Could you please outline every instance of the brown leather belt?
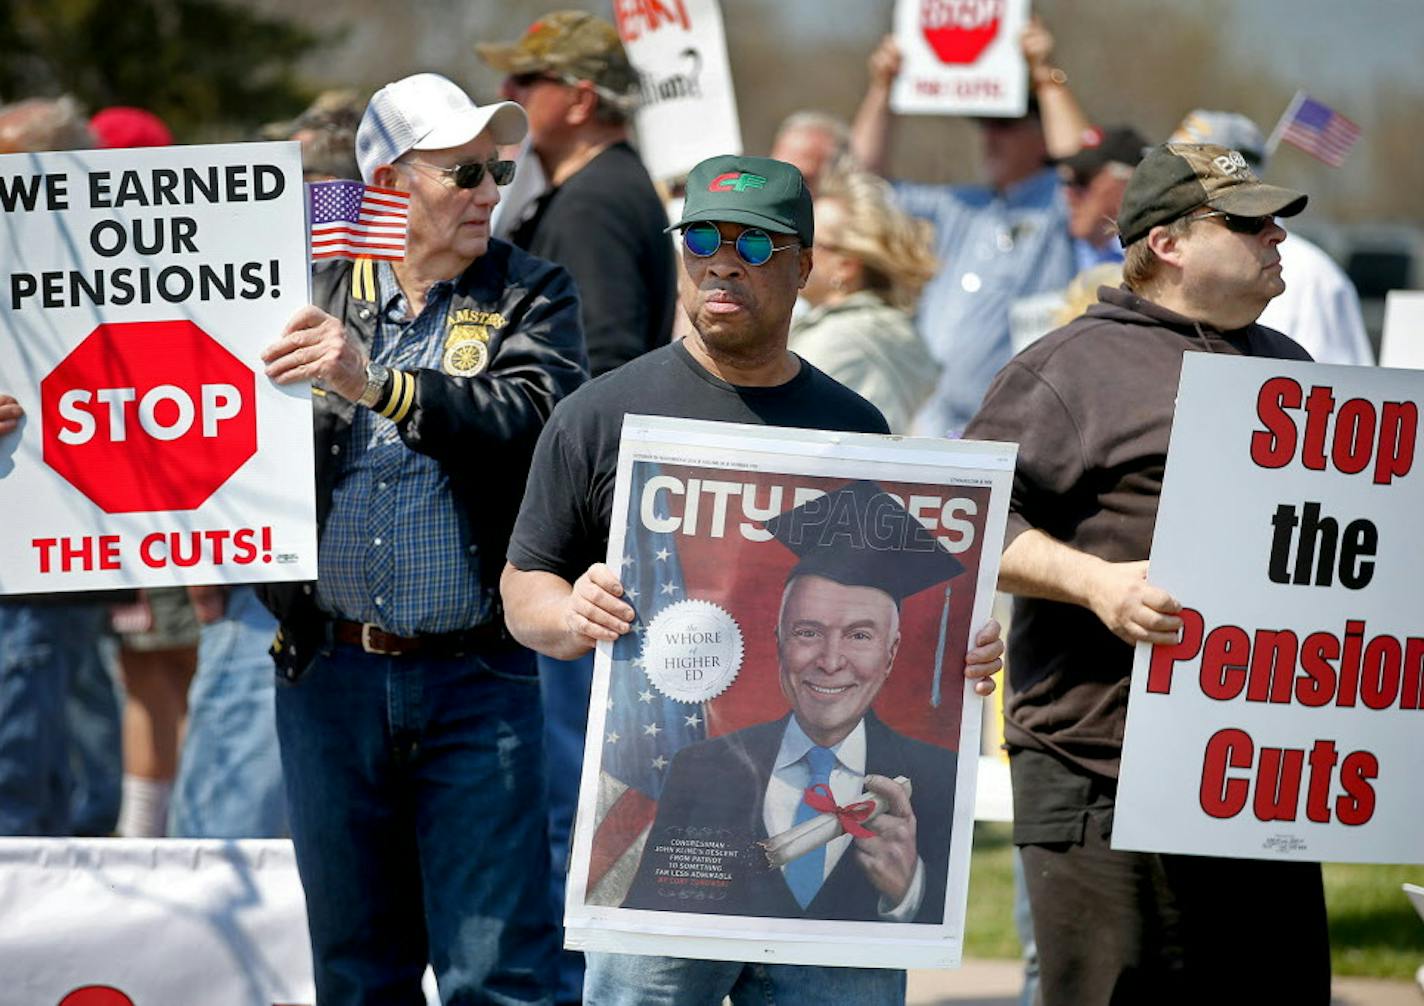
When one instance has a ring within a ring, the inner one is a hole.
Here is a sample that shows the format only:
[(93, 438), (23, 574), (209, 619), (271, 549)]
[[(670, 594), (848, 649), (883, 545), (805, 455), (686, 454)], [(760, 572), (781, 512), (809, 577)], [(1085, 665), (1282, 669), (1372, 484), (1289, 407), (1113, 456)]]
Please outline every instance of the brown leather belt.
[(332, 621), (332, 636), (335, 642), (361, 647), (366, 653), (388, 656), (423, 656), (441, 658), (457, 657), (501, 644), (508, 644), (510, 638), (501, 620), (492, 622), (471, 629), (439, 634), (423, 634), (409, 637), (388, 633), (372, 623), (362, 623), (338, 619)]

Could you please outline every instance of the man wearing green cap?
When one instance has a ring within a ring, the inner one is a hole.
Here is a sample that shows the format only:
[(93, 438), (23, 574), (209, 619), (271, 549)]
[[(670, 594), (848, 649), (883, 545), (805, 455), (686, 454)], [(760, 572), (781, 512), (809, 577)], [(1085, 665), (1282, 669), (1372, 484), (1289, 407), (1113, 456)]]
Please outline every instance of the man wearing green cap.
[(1320, 871), (1318, 865), (1116, 851), (1109, 844), (1134, 644), (1173, 644), (1181, 630), (1180, 602), (1145, 579), (1183, 356), (1187, 351), (1308, 361), (1308, 354), (1283, 334), (1254, 323), (1268, 302), (1283, 291), (1278, 247), (1286, 235), (1274, 218), (1301, 212), (1306, 195), (1260, 182), (1239, 152), (1220, 146), (1172, 143), (1149, 150), (1128, 183), (1117, 223), (1125, 253), (1123, 289), (1099, 288), (1099, 304), (1020, 354), (995, 379), (967, 435), (1021, 443), (999, 583), (1017, 597), (1011, 642), (1013, 679), (1004, 719), (1015, 797), (1015, 841), (1022, 849), (1041, 970), (1044, 1006), (1221, 1001), (1225, 976), (1231, 1001), (1325, 1005), (1330, 998), (1329, 957)]
[[(629, 631), (634, 615), (615, 572), (605, 565), (621, 424), (626, 413), (871, 433), (889, 432), (876, 409), (786, 349), (793, 304), (812, 267), (813, 222), (811, 197), (798, 170), (778, 160), (727, 155), (704, 160), (690, 172), (684, 214), (675, 227), (683, 236), (680, 298), (694, 329), (686, 339), (648, 354), (590, 383), (556, 409), (539, 441), (501, 584), (508, 625), (519, 641), (547, 655), (570, 660)], [(780, 1003), (903, 1003), (905, 983), (903, 971), (779, 966), (591, 953), (585, 1003), (669, 1006), (718, 1001), (729, 994), (740, 1004), (773, 989)], [(980, 634), (967, 660), (966, 674), (981, 678), (998, 668), (997, 625)]]

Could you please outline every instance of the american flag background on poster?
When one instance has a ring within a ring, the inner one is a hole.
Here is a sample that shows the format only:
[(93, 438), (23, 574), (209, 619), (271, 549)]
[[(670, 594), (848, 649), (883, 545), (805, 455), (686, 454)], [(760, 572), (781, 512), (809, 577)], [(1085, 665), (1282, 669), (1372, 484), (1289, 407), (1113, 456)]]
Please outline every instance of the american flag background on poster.
[(404, 259), (410, 193), (370, 186), (350, 179), (307, 183), (312, 259), (343, 258), (353, 259), (359, 257), (398, 261)]
[[(962, 674), (967, 638), (988, 617), (1007, 507), (1014, 446), (882, 437), (630, 417), (625, 422), (607, 563), (617, 571), (635, 615), (632, 631), (598, 650), (567, 901), (568, 946), (580, 949), (798, 963), (956, 966), (962, 939), (981, 706)], [(889, 887), (874, 881), (852, 847), (887, 815), (915, 816), (913, 872)]]

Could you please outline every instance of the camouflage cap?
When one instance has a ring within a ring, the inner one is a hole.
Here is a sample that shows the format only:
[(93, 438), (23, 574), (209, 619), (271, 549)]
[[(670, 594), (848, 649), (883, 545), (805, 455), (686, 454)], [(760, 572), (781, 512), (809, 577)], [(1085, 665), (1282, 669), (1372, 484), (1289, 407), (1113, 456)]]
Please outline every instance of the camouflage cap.
[(1124, 192), (1118, 219), (1119, 239), (1124, 247), (1146, 235), (1155, 226), (1169, 223), (1198, 208), (1205, 207), (1241, 216), (1293, 216), (1306, 208), (1306, 194), (1261, 182), (1241, 152), (1217, 145), (1169, 143), (1152, 148), (1137, 167)]
[(790, 164), (769, 158), (734, 155), (719, 155), (702, 161), (689, 172), (682, 218), (666, 230), (681, 229), (692, 223), (702, 221), (740, 223), (775, 233), (796, 234), (804, 247), (811, 247), (814, 235), (814, 221), (811, 195), (799, 170)]
[(482, 43), (475, 46), (476, 53), (490, 66), (511, 75), (547, 72), (569, 80), (589, 80), (605, 97), (628, 102), (639, 89), (639, 78), (629, 62), (616, 28), (608, 22), (588, 12), (567, 10), (550, 13), (534, 22), (518, 41), (510, 43)]

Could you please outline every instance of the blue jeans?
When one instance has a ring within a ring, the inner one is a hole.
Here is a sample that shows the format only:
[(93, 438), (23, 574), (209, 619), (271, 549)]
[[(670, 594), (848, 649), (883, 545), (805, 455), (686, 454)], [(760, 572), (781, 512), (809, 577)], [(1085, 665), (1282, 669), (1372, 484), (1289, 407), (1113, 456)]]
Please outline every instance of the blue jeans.
[(272, 662), (268, 652), (277, 624), (258, 599), (254, 587), (243, 586), (230, 589), (223, 619), (202, 627), (197, 669), (189, 694), (189, 715), (170, 812), (168, 834), (175, 838), (268, 838), (288, 835), (288, 817), (276, 731)]
[(423, 1003), (419, 984), (427, 961), (432, 965), (445, 1006), (550, 1004), (557, 931), (549, 907), (549, 869), (538, 682), (532, 654), (522, 650), (459, 659), (390, 658), (371, 655), (354, 646), (338, 645), (321, 653), (296, 682), (277, 679), (277, 722), (298, 868), (306, 895), (317, 996), (323, 1006)]
[[(552, 873), (551, 894), (556, 918), (562, 918), (570, 842), (581, 777), (588, 709), (593, 675), (594, 656), (590, 653), (576, 660), (566, 661), (537, 656), (545, 721), (544, 740), (547, 760), (549, 829)], [(578, 1003), (581, 998), (584, 970), (583, 955), (578, 951), (561, 950), (558, 964), (557, 1002)]]
[(719, 1006), (727, 996), (735, 1006), (904, 1006), (906, 993), (906, 972), (893, 970), (742, 963), (588, 952), (584, 997), (584, 1006)]
[(107, 683), (109, 679), (96, 649), (105, 611), (97, 604), (36, 604), (0, 601), (0, 836), (66, 836), (72, 834), (73, 767), (71, 763), (70, 732), (66, 706), (71, 679), (82, 670), (97, 671)]

